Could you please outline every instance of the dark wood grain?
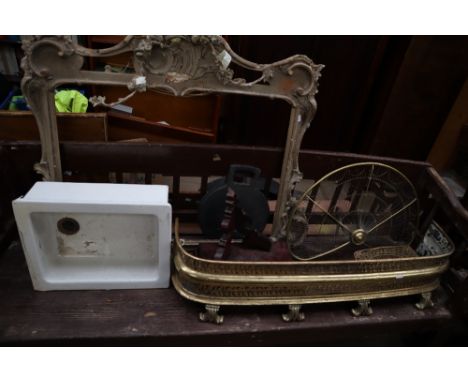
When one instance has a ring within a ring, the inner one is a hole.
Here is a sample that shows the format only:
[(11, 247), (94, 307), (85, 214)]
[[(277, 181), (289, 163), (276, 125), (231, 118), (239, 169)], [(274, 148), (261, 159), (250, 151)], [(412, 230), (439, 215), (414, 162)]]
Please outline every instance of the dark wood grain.
[[(225, 176), (231, 164), (243, 164), (257, 166), (268, 180), (280, 177), (283, 152), (280, 148), (251, 147), (226, 145), (181, 144), (131, 143), (81, 143), (63, 142), (60, 147), (65, 181), (72, 181), (109, 181), (109, 172), (115, 173), (115, 180), (120, 184), (123, 180), (123, 173), (145, 173), (160, 174), (173, 177), (173, 184), (171, 196), (171, 202), (175, 210), (174, 217), (181, 216), (178, 211), (191, 209), (196, 212), (198, 201), (204, 193), (187, 194), (180, 192), (179, 176), (188, 176), (204, 178), (211, 176)], [(377, 161), (389, 164), (398, 168), (416, 185), (424, 174), (423, 168), (430, 166), (426, 163), (362, 155), (306, 150), (300, 153), (300, 164), (305, 178), (316, 180), (332, 170), (348, 164), (365, 161)], [(11, 163), (9, 169), (17, 180), (22, 177), (30, 180), (18, 188), (13, 196), (17, 197), (31, 186), (36, 178), (32, 176), (32, 166), (40, 159), (40, 148), (38, 142), (5, 142), (1, 147), (5, 162)], [(197, 216), (192, 214), (191, 222)]]
[(117, 112), (108, 112), (109, 126), (109, 141), (118, 141), (139, 138), (144, 138), (151, 142), (177, 143), (184, 142), (214, 142), (216, 138), (215, 133), (205, 130), (199, 130), (191, 128), (183, 128), (175, 126), (169, 126), (163, 123), (151, 121), (144, 118)]
[[(309, 130), (304, 136), (303, 147), (309, 149), (352, 151), (359, 131), (364, 128), (364, 118), (380, 108), (367, 105), (379, 99), (377, 91), (390, 91), (381, 87), (375, 88), (381, 78), (392, 81), (396, 75), (395, 71), (390, 70), (395, 60), (398, 67), (402, 54), (387, 54), (391, 44), (408, 44), (403, 36), (394, 37), (376, 36), (229, 36), (229, 41), (233, 49), (242, 56), (252, 61), (262, 63), (273, 62), (295, 54), (304, 54), (313, 59), (316, 63), (325, 65), (320, 79), (319, 92), (317, 96), (318, 110)], [(222, 138), (229, 142), (248, 145), (268, 145), (282, 147), (286, 137), (289, 114), (289, 106), (283, 102), (256, 98), (227, 96), (222, 114), (224, 131)], [(252, 73), (235, 68), (237, 75), (251, 79)]]
[[(356, 152), (420, 160), (425, 160), (468, 74), (468, 36), (228, 36), (233, 49), (248, 59), (262, 63), (275, 61), (292, 54), (306, 54), (316, 62), (324, 65), (317, 98), (318, 108), (316, 115), (304, 137), (302, 148)], [(251, 145), (268, 145), (281, 147), (286, 137), (289, 109), (284, 103), (263, 99), (253, 99), (230, 96), (225, 98), (223, 109), (220, 138), (223, 142)], [(240, 76), (246, 74), (239, 69)]]
[[(226, 145), (184, 144), (128, 143), (89, 143), (67, 142), (61, 144), (61, 151), (64, 169), (72, 169), (95, 172), (104, 171), (151, 172), (171, 175), (176, 174), (181, 176), (206, 175), (226, 175), (230, 163), (249, 164), (260, 167), (264, 175), (275, 177), (280, 176), (283, 149), (277, 148)], [(431, 166), (428, 163), (387, 157), (363, 155), (312, 150), (301, 150), (300, 161), (301, 170), (306, 178), (312, 178), (323, 175), (331, 170), (341, 166), (362, 161), (376, 161), (385, 163), (395, 166), (407, 176), (415, 181), (421, 176), (422, 168)], [(5, 150), (18, 166), (25, 167), (29, 166), (40, 157), (40, 145), (36, 142), (3, 142)]]
[(411, 40), (398, 73), (393, 82), (393, 86), (384, 107), (380, 120), (376, 123), (374, 135), (367, 152), (373, 154), (387, 155), (415, 159), (426, 159), (468, 75), (468, 38), (464, 36), (413, 36)]
[[(107, 113), (57, 113), (57, 124), (59, 139), (62, 141), (78, 141), (85, 142), (100, 141), (105, 142), (108, 138), (108, 134)], [(26, 111), (6, 111), (0, 110), (0, 140), (39, 140), (39, 131), (32, 112)]]

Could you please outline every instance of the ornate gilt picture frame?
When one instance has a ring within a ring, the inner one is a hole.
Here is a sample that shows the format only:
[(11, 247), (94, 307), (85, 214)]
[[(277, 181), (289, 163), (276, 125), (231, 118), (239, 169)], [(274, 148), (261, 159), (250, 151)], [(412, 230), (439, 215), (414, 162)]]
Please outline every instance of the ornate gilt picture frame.
[[(291, 105), (290, 119), (282, 166), (280, 185), (273, 223), (273, 238), (284, 237), (288, 211), (294, 202), (292, 197), (295, 186), (302, 176), (298, 163), (299, 151), (302, 138), (316, 111), (315, 96), (322, 66), (314, 64), (311, 59), (303, 55), (297, 55), (269, 64), (258, 64), (245, 59), (236, 54), (222, 37), (216, 36), (128, 36), (115, 46), (105, 49), (88, 49), (74, 42), (68, 36), (30, 36), (23, 39), (24, 57), (22, 61), (23, 71), (22, 90), (35, 116), (39, 129), (42, 151), (40, 162), (35, 165), (35, 169), (47, 181), (62, 181), (62, 171), (54, 99), (54, 91), (58, 86), (66, 84), (85, 84), (125, 86), (129, 91), (129, 95), (113, 103), (107, 103), (104, 97), (92, 97), (91, 102), (95, 105), (109, 106), (124, 101), (138, 92), (144, 92), (149, 89), (177, 96), (214, 93), (223, 94), (237, 94), (283, 100)], [(118, 55), (125, 52), (132, 52), (135, 73), (83, 70), (85, 57), (106, 57)], [(236, 77), (233, 68), (237, 66), (258, 73), (258, 77), (252, 81)]]

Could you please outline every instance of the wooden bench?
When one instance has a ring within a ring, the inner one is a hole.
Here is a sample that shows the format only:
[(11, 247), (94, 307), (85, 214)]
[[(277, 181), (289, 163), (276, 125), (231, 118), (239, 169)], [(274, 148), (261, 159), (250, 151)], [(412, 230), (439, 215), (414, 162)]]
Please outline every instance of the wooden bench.
[[(372, 317), (355, 318), (350, 316), (347, 303), (311, 306), (306, 307), (307, 318), (304, 322), (288, 324), (281, 321), (278, 314), (282, 307), (246, 308), (226, 308), (229, 312), (228, 319), (221, 327), (197, 322), (197, 314), (201, 307), (182, 298), (171, 288), (163, 290), (83, 291), (37, 292), (33, 291), (25, 261), (12, 224), (11, 200), (25, 193), (38, 178), (31, 168), (41, 155), (39, 142), (1, 142), (0, 147), (0, 175), (3, 180), (0, 202), (0, 222), (3, 234), (3, 253), (0, 260), (0, 342), (14, 344), (79, 343), (232, 345), (329, 344), (430, 344), (466, 343), (467, 331), (461, 320), (468, 310), (465, 298), (468, 284), (465, 275), (466, 260), (463, 256), (468, 238), (468, 213), (439, 176), (428, 163), (319, 151), (302, 151), (299, 159), (305, 179), (317, 179), (331, 170), (350, 163), (370, 160), (383, 162), (398, 168), (415, 184), (421, 202), (423, 227), (436, 218), (455, 242), (457, 250), (452, 259), (452, 266), (435, 296), (436, 308), (418, 312), (412, 305), (413, 297), (376, 301)], [(190, 227), (196, 226), (197, 202), (206, 191), (209, 177), (225, 175), (231, 163), (259, 166), (268, 183), (281, 175), (282, 149), (212, 145), (169, 145), (142, 143), (61, 143), (62, 166), (65, 181), (122, 182), (127, 174), (140, 174), (133, 178), (144, 183), (153, 183), (154, 175), (172, 177), (172, 191), (170, 197), (175, 217), (179, 217), (189, 232), (195, 233)], [(184, 177), (199, 178), (200, 189), (187, 193), (181, 188)]]

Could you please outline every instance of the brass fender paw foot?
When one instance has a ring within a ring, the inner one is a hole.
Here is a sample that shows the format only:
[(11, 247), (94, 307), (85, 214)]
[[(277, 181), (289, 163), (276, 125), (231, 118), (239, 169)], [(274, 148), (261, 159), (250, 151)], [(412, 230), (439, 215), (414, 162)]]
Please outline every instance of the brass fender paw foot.
[(370, 300), (359, 300), (358, 302), (358, 306), (354, 308), (351, 310), (352, 314), (356, 317), (363, 316), (368, 316), (372, 315), (373, 311), (371, 307), (370, 306)]
[(420, 310), (424, 310), (424, 309), (433, 307), (434, 305), (434, 303), (431, 298), (431, 292), (426, 292), (428, 293), (423, 293), (420, 295), (420, 299), (419, 302), (415, 303), (415, 307)]
[(200, 321), (205, 322), (210, 322), (218, 324), (222, 324), (224, 319), (224, 316), (218, 314), (220, 307), (221, 306), (215, 305), (205, 305), (205, 311), (200, 313), (199, 312), (199, 317)]
[(283, 321), (287, 322), (298, 321), (302, 321), (306, 318), (304, 313), (300, 311), (301, 307), (301, 305), (289, 305), (289, 310), (287, 313), (283, 314), (282, 313), (282, 317)]

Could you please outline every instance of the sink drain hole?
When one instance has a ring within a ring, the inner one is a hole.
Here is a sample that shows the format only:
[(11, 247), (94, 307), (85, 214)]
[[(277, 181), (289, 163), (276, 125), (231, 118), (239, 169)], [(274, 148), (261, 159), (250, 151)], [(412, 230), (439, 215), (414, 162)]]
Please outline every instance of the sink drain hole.
[(60, 232), (67, 235), (71, 235), (75, 234), (79, 231), (80, 227), (79, 223), (74, 219), (68, 217), (64, 217), (57, 222), (57, 227)]

